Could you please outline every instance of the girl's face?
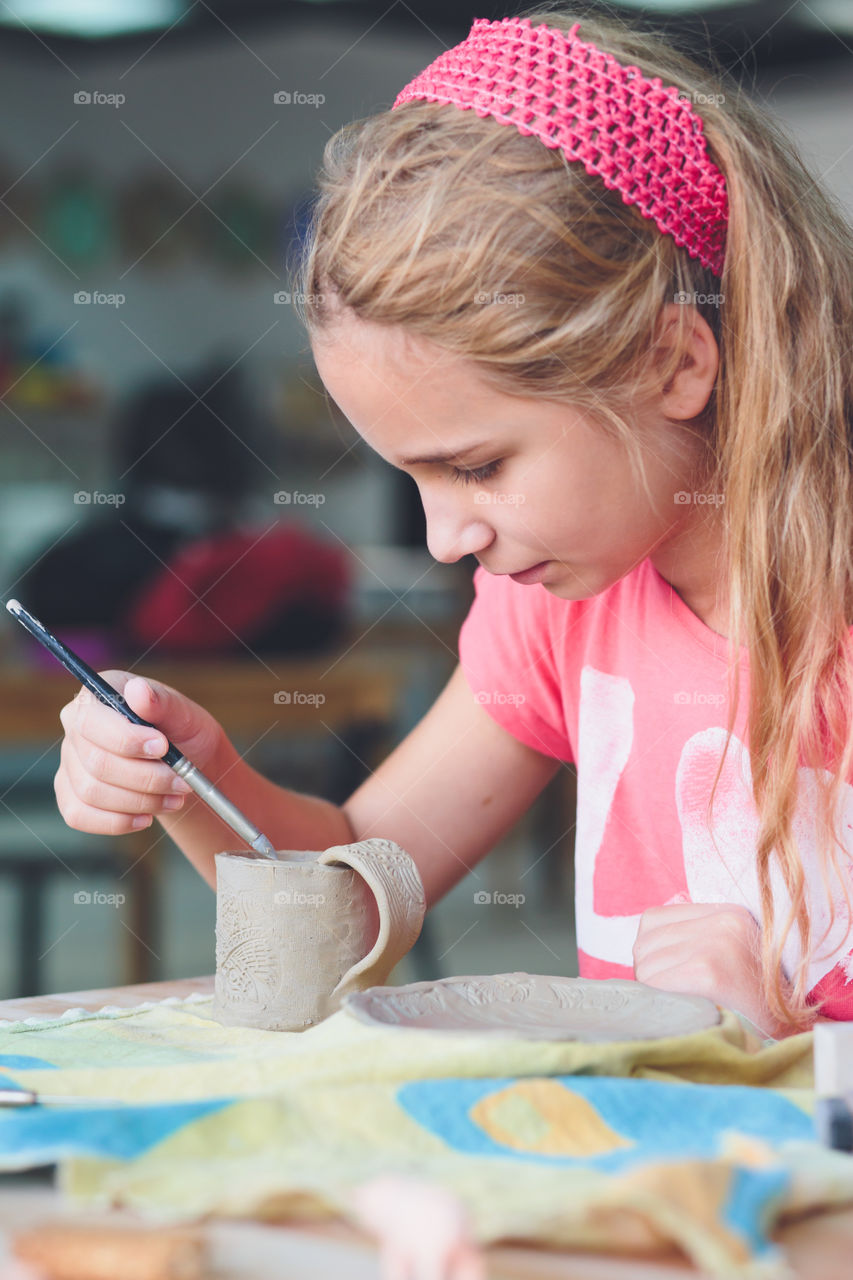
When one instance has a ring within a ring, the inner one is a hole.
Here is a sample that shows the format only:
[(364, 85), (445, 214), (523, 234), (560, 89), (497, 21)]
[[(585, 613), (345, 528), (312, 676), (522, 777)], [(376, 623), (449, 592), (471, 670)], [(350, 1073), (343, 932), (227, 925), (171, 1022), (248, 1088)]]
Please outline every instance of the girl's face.
[(678, 576), (690, 590), (704, 593), (696, 575), (707, 574), (707, 505), (695, 503), (691, 490), (695, 456), (686, 452), (686, 432), (657, 413), (637, 419), (638, 438), (645, 441), (644, 455), (649, 495), (633, 473), (627, 451), (578, 411), (562, 403), (506, 395), (486, 386), (474, 365), (402, 329), (371, 324), (341, 312), (339, 321), (311, 342), (316, 365), (330, 396), (370, 447), (392, 465), (411, 474), (418, 486), (426, 515), (428, 548), (435, 559), (448, 564), (472, 554), (489, 573), (517, 576), (526, 585), (539, 581), (554, 596), (574, 600), (592, 597), (614, 584), (649, 555), (660, 572), (679, 589)]

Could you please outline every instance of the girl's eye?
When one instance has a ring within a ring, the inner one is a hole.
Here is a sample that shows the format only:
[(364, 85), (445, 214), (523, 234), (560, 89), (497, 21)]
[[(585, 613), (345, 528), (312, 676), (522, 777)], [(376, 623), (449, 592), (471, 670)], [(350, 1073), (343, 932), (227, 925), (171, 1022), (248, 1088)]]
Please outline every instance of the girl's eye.
[(496, 475), (502, 463), (498, 460), (477, 468), (467, 470), (454, 467), (451, 468), (453, 482), (460, 481), (464, 484), (473, 483), (482, 483)]

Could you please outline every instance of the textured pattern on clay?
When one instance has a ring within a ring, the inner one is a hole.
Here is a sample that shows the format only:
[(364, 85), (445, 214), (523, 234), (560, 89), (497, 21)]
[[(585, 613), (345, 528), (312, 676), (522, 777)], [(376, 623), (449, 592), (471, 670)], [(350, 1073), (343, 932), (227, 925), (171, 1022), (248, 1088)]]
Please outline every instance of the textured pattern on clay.
[(720, 1012), (716, 1005), (704, 998), (667, 993), (636, 982), (617, 980), (598, 981), (517, 973), (488, 976), (463, 976), (397, 988), (377, 987), (345, 997), (345, 1009), (362, 1021), (374, 1024), (433, 1030), (480, 1031), (542, 1040), (626, 1041), (678, 1036), (699, 1032), (720, 1023)]
[(321, 862), (350, 866), (359, 874), (376, 896), (380, 918), (380, 932), (373, 949), (345, 975), (334, 994), (339, 1000), (347, 991), (357, 988), (362, 990), (374, 983), (384, 981), (395, 966), (411, 948), (421, 931), (426, 908), (424, 889), (416, 866), (409, 854), (393, 841), (379, 838), (371, 838), (354, 844), (331, 847), (321, 855)]
[[(302, 1030), (338, 1010), (343, 992), (384, 980), (419, 935), (425, 908), (423, 887), (411, 857), (391, 841), (371, 840), (330, 849), (307, 860), (304, 850), (291, 859), (284, 850), (274, 862), (227, 854), (217, 855), (217, 911), (214, 1016), (225, 1023), (274, 1030)], [(376, 896), (380, 923), (378, 938), (371, 950), (368, 906), (371, 893)]]
[(255, 894), (221, 894), (217, 904), (216, 955), (216, 983), (227, 1000), (249, 1001), (265, 1008), (273, 1001), (281, 988), (282, 978), (281, 965), (277, 949), (270, 946), (268, 930), (263, 922), (262, 913), (253, 911)]

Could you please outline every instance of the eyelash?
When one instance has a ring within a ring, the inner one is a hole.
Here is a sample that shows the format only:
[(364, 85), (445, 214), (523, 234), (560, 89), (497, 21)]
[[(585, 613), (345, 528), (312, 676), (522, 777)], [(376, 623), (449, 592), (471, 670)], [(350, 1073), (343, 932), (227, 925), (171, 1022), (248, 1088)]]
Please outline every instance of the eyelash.
[(466, 470), (454, 467), (451, 468), (453, 482), (460, 481), (464, 484), (475, 483), (482, 483), (496, 475), (502, 463), (498, 460), (477, 468)]

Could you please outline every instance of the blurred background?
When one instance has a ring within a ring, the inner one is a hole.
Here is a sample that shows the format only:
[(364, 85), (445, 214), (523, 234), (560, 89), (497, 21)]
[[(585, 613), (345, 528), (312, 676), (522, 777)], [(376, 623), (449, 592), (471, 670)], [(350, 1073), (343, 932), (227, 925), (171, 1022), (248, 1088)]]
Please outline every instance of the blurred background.
[[(0, 581), (3, 601), (13, 595), (99, 669), (122, 668), (164, 679), (211, 709), (254, 766), (289, 787), (341, 802), (423, 714), (452, 672), (475, 562), (439, 566), (426, 552), (421, 508), (414, 483), (370, 452), (325, 398), (293, 308), (285, 262), (303, 234), (323, 145), (342, 123), (390, 107), (398, 90), (445, 48), (465, 38), (474, 17), (500, 18), (514, 9), (491, 4), (315, 3), (257, 0), (7, 0), (0, 13), (0, 392)], [(0, 632), (0, 998), (210, 973), (214, 967), (215, 896), (159, 828), (115, 840), (73, 832), (59, 817), (53, 790), (62, 733), (57, 712), (78, 688), (2, 611)], [(763, 0), (753, 3), (624, 0), (577, 10), (621, 12), (684, 38), (701, 61), (711, 53), (789, 126), (813, 172), (853, 211), (853, 145), (850, 141), (853, 8), (849, 0)], [(423, 938), (394, 975), (395, 981), (502, 970), (576, 974), (572, 895), (575, 771), (567, 764), (510, 836), (431, 913)]]

